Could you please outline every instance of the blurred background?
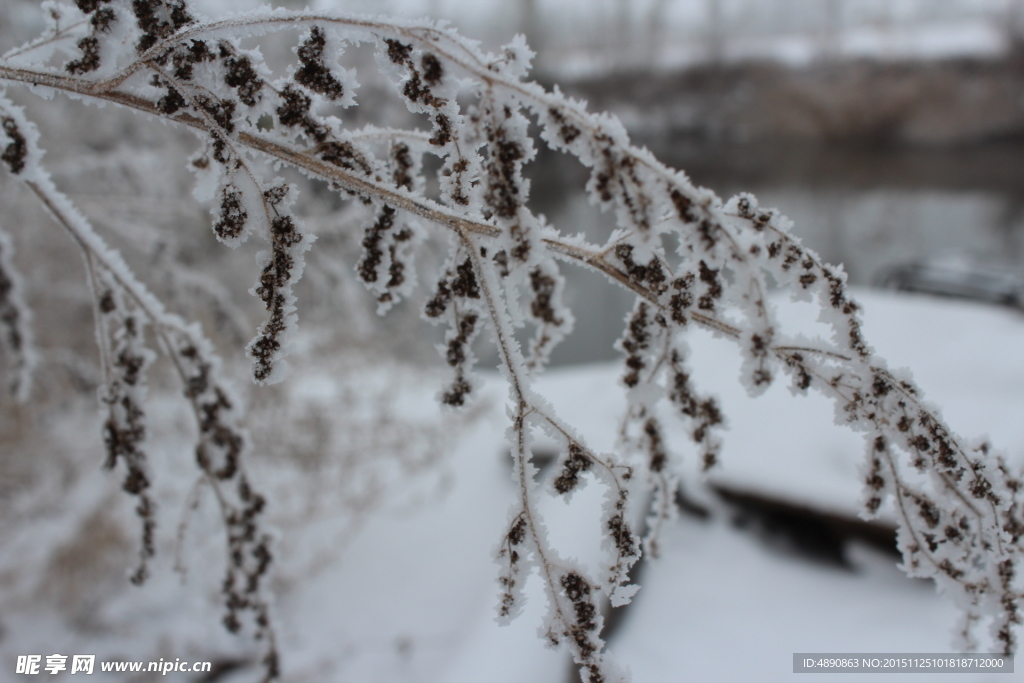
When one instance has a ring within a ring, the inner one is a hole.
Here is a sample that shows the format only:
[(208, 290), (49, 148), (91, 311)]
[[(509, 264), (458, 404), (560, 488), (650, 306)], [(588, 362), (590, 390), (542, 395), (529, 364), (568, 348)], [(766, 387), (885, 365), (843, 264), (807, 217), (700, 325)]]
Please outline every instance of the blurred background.
[[(311, 8), (441, 18), (493, 49), (523, 32), (536, 52), (534, 78), (589, 102), (591, 111), (609, 111), (619, 116), (636, 141), (723, 198), (747, 190), (793, 219), (799, 236), (828, 262), (844, 265), (853, 285), (894, 287), (1015, 304), (1024, 286), (1024, 0), (520, 0), (502, 3), (458, 0), (313, 0)], [(585, 176), (576, 164), (544, 151), (528, 172), (535, 178), (534, 205), (561, 229), (597, 237), (611, 229), (610, 218), (593, 212), (578, 190)], [(579, 300), (578, 333), (554, 355), (556, 364), (608, 359), (630, 299), (622, 293), (617, 300)], [(245, 0), (204, 0), (210, 8), (245, 7)], [(585, 291), (601, 283), (581, 275)]]
[[(843, 264), (865, 307), (868, 337), (895, 366), (908, 365), (957, 430), (990, 437), (1019, 462), (1024, 454), (1024, 318), (1024, 0), (310, 0), (312, 9), (444, 19), (493, 50), (523, 32), (536, 52), (532, 77), (619, 116), (636, 141), (723, 198), (747, 190), (794, 220), (794, 233), (828, 262)], [(242, 350), (262, 316), (251, 295), (256, 244), (232, 251), (215, 244), (207, 206), (194, 201), (187, 160), (197, 147), (195, 136), (132, 114), (10, 88), (9, 95), (39, 124), (53, 177), (169, 307), (203, 323), (253, 414), (254, 477), (270, 493), (272, 521), (280, 531), (277, 591), (287, 681), (560, 682), (571, 678), (562, 654), (544, 651), (535, 634), (545, 600), (533, 582), (529, 612), (508, 630), (493, 626), (497, 570), (490, 557), (510, 501), (502, 383), (487, 375), (476, 407), (463, 415), (440, 414), (433, 399), (445, 382), (433, 344), (441, 337), (418, 316), (445, 247), (423, 247), (419, 294), (380, 320), (354, 273), (366, 216), (323, 185), (303, 180), (298, 212), (318, 237), (298, 292), (302, 330), (289, 381), (271, 389), (248, 386)], [(209, 681), (253, 681), (254, 644), (228, 636), (220, 625), (219, 556), (223, 551), (216, 509), (191, 470), (191, 418), (166, 367), (153, 369), (150, 458), (159, 472), (160, 566), (142, 591), (129, 586), (122, 570), (134, 563), (139, 529), (117, 475), (99, 470), (103, 459), (96, 394), (100, 381), (90, 299), (79, 254), (22, 188), (1, 174), (0, 225), (14, 240), (43, 360), (31, 406), (0, 398), (0, 667), (16, 654), (93, 651), (105, 657), (216, 659), (222, 668)], [(928, 585), (908, 581), (894, 568), (892, 516), (870, 525), (858, 519), (860, 439), (832, 425), (832, 407), (818, 396), (792, 401), (783, 385), (751, 403), (738, 385), (735, 350), (694, 334), (698, 386), (721, 396), (731, 423), (721, 466), (707, 483), (694, 472), (681, 523), (668, 533), (663, 561), (644, 568), (643, 589), (612, 637), (612, 649), (641, 681), (672, 680), (681, 669), (704, 681), (789, 680), (790, 653), (798, 651), (944, 651), (955, 613)], [(613, 450), (621, 407), (613, 345), (633, 299), (594, 275), (565, 267), (577, 329), (557, 351), (540, 391), (599, 448)], [(560, 154), (542, 150), (525, 171), (534, 180), (530, 205), (563, 232), (603, 240), (615, 225), (584, 196), (585, 170)], [(411, 122), (403, 107), (356, 54), (361, 90), (346, 124)], [(0, 54), (38, 35), (45, 25), (37, 0), (1, 0)], [(587, 517), (553, 504), (548, 516), (559, 543), (592, 534)], [(208, 16), (252, 8), (251, 0), (192, 0)], [(497, 359), (482, 346), (480, 368), (493, 370)], [(686, 435), (679, 429), (669, 434), (687, 459)], [(591, 486), (573, 504), (596, 505)], [(287, 51), (292, 36), (266, 49)]]
[[(1024, 240), (1024, 1), (1012, 0), (672, 0), (581, 2), (522, 0), (492, 9), (484, 3), (393, 1), (388, 11), (446, 17), (466, 33), (496, 44), (521, 30), (537, 52), (535, 76), (589, 102), (591, 110), (617, 113), (638, 142), (724, 198), (742, 190), (755, 193), (763, 206), (777, 207), (796, 222), (796, 233), (828, 262), (843, 264), (853, 284), (892, 286), (1013, 303), (1020, 300)], [(538, 205), (555, 224), (596, 235), (606, 230), (581, 199), (563, 188), (579, 186), (582, 174), (553, 154), (536, 163)], [(578, 345), (562, 347), (555, 361), (607, 359), (607, 340), (618, 334), (625, 298), (615, 306), (592, 304), (580, 323), (599, 325), (573, 336)]]
[[(724, 198), (745, 190), (794, 219), (799, 236), (828, 262), (844, 265), (853, 285), (900, 287), (1012, 304), (1021, 298), (1024, 247), (1024, 0), (518, 0), (502, 3), (460, 0), (311, 0), (311, 9), (442, 19), (493, 50), (523, 32), (536, 53), (533, 78), (587, 101), (591, 110), (616, 113), (639, 144)], [(579, 190), (586, 175), (576, 163), (544, 150), (526, 172), (535, 179), (532, 206), (565, 232), (583, 231), (595, 239), (613, 228), (609, 217), (593, 211)], [(608, 298), (571, 301), (583, 309), (577, 333), (553, 357), (556, 364), (609, 359), (630, 298), (621, 292)], [(10, 0), (3, 28), (7, 45), (42, 28), (34, 1)], [(251, 8), (256, 0), (194, 0), (193, 6), (211, 15)], [(277, 0), (276, 5), (297, 8), (308, 4), (298, 0)], [(575, 273), (587, 291), (600, 282)], [(361, 124), (365, 107), (354, 111), (350, 124)]]

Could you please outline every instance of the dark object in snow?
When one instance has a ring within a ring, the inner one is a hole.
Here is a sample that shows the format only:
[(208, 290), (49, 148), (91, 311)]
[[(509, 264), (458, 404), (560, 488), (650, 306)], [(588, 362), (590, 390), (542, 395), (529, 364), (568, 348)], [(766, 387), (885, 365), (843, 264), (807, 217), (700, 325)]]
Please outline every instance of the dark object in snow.
[[(545, 473), (558, 459), (558, 452), (552, 448), (544, 445), (540, 445), (532, 447), (532, 462), (537, 469), (539, 473)], [(504, 453), (510, 469), (514, 466), (514, 455), (511, 450), (506, 450)]]
[(883, 522), (862, 520), (855, 517), (824, 511), (789, 501), (716, 485), (714, 491), (735, 510), (734, 523), (741, 528), (750, 528), (764, 535), (773, 546), (782, 548), (804, 557), (829, 565), (853, 569), (844, 552), (848, 541), (860, 541), (898, 557), (895, 528)]
[(1024, 309), (1024, 277), (1017, 272), (990, 266), (973, 265), (965, 262), (945, 262), (923, 261), (893, 266), (880, 271), (873, 280), (877, 287), (979, 301), (1012, 307), (1018, 309)]
[(226, 679), (242, 669), (246, 669), (252, 666), (252, 662), (236, 659), (221, 659), (213, 662), (211, 670), (204, 675), (197, 679), (197, 683), (217, 683)]
[(697, 499), (685, 491), (682, 485), (677, 487), (674, 498), (677, 509), (682, 513), (702, 521), (708, 520), (711, 516), (711, 511)]

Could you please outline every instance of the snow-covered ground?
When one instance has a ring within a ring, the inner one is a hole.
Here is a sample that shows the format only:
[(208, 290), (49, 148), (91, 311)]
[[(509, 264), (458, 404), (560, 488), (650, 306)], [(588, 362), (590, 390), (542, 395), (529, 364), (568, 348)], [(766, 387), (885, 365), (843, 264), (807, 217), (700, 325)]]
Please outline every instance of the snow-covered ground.
[[(294, 680), (468, 683), (569, 681), (566, 655), (545, 649), (537, 635), (544, 606), (538, 580), (532, 580), (528, 610), (506, 629), (495, 624), (497, 569), (490, 556), (503, 528), (513, 492), (504, 443), (504, 391), (496, 377), (487, 382), (483, 400), (489, 411), (462, 437), (450, 463), (453, 479), (451, 492), (409, 514), (374, 518), (334, 564), (281, 599), (286, 657)], [(639, 683), (684, 680), (718, 682), (791, 680), (793, 652), (948, 652), (956, 611), (936, 595), (932, 584), (905, 578), (892, 557), (862, 546), (849, 548), (854, 571), (817, 564), (774, 547), (718, 517), (706, 522), (683, 516), (665, 535), (663, 557), (645, 567), (640, 590), (609, 650)], [(956, 430), (968, 437), (987, 435), (1019, 463), (1024, 453), (1024, 357), (1024, 317), (1007, 309), (863, 291), (867, 336), (893, 365), (907, 365)], [(698, 335), (691, 344), (701, 386), (719, 393), (732, 427), (713, 481), (805, 503), (821, 509), (855, 514), (860, 488), (857, 470), (863, 447), (857, 435), (832, 424), (832, 408), (820, 396), (792, 397), (781, 384), (759, 399), (748, 399), (736, 380), (739, 364), (729, 343)], [(612, 448), (623, 398), (614, 388), (619, 368), (605, 364), (552, 371), (538, 383), (562, 417), (590, 436), (596, 448)], [(568, 506), (553, 501), (547, 509), (558, 548), (595, 534), (585, 494)], [(961, 674), (957, 681), (1010, 680), (1007, 676)], [(861, 680), (852, 675), (829, 675), (827, 680)], [(799, 312), (783, 310), (783, 319), (799, 317)]]
[[(311, 477), (289, 469), (290, 461), (256, 463), (253, 478), (269, 495), (283, 534), (278, 545), (277, 617), (285, 680), (291, 683), (561, 683), (572, 679), (566, 654), (546, 649), (537, 634), (545, 607), (537, 577), (530, 578), (526, 610), (508, 628), (496, 625), (498, 567), (492, 559), (514, 497), (504, 433), (506, 392), (497, 374), (487, 375), (473, 417), (443, 419), (433, 397), (443, 380), (431, 377), (402, 378), (386, 368), (354, 367), (343, 373), (298, 370), (289, 381), (293, 403), (282, 422), (321, 416), (335, 425), (309, 420), (290, 436), (298, 445), (285, 458), (320, 458)], [(644, 564), (638, 593), (609, 644), (610, 654), (641, 683), (690, 680), (717, 683), (791, 680), (794, 652), (947, 652), (956, 613), (928, 583), (905, 578), (892, 556), (858, 545), (847, 549), (852, 570), (810, 561), (731, 523), (729, 515), (718, 510), (709, 521), (685, 516), (664, 532), (661, 558)], [(191, 476), (184, 466), (180, 482), (159, 480), (164, 542), (147, 586), (129, 587), (122, 571), (134, 561), (136, 525), (116, 477), (97, 469), (100, 450), (91, 411), (51, 428), (53, 438), (81, 445), (83, 464), (72, 487), (46, 503), (59, 482), (38, 490), (39, 516), (0, 548), (0, 661), (9, 673), (18, 654), (95, 653), (102, 659), (224, 659), (252, 657), (252, 642), (230, 636), (219, 626), (220, 526), (207, 501), (192, 517), (177, 553), (188, 572), (185, 580), (173, 572), (175, 523), (180, 517)], [(1007, 309), (859, 290), (868, 337), (893, 366), (906, 365), (955, 430), (968, 438), (987, 435), (1018, 464), (1024, 455), (1024, 317)], [(748, 399), (738, 383), (738, 357), (730, 343), (698, 333), (691, 340), (697, 385), (720, 396), (731, 427), (713, 482), (844, 514), (855, 514), (860, 490), (857, 472), (863, 448), (857, 436), (833, 424), (832, 408), (820, 396), (792, 397), (782, 382), (758, 399)], [(538, 381), (538, 389), (597, 449), (612, 449), (623, 400), (615, 364), (551, 370)], [(544, 503), (554, 545), (586, 562), (596, 550), (598, 486), (591, 484), (566, 503), (559, 499)], [(175, 471), (166, 458), (189, 458), (180, 436), (188, 430), (186, 415), (155, 428), (154, 472)], [(426, 435), (450, 451), (442, 458), (419, 456), (387, 462), (390, 441), (409, 444)], [(374, 432), (359, 427), (374, 414), (359, 396), (390, 397), (402, 391)], [(357, 482), (371, 482), (391, 504), (361, 507)], [(101, 549), (106, 526), (116, 541), (112, 560), (76, 547), (76, 537)], [(808, 324), (802, 305), (779, 305), (787, 329)], [(242, 683), (257, 679), (249, 664), (218, 680)], [(442, 434), (403, 426), (403, 417), (425, 425), (441, 419)], [(1005, 681), (1013, 677), (961, 674), (958, 682)], [(339, 438), (309, 441), (312, 431), (335, 428)], [(62, 510), (96, 509), (88, 519), (67, 519)], [(681, 431), (668, 434), (685, 455), (689, 452)], [(124, 674), (96, 674), (93, 680), (130, 681)], [(343, 451), (317, 452), (315, 443), (332, 443)], [(694, 492), (702, 480), (694, 472), (686, 484)], [(150, 413), (175, 412), (159, 401)], [(828, 680), (861, 680), (852, 675), (828, 675)], [(159, 680), (195, 681), (179, 673)]]

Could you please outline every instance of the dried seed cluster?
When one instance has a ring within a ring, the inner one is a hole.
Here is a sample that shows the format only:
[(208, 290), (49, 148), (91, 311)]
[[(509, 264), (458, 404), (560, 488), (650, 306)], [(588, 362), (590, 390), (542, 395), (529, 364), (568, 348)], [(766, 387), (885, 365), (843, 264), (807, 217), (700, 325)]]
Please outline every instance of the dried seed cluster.
[(449, 267), (438, 282), (434, 296), (425, 304), (424, 315), (429, 319), (439, 319), (446, 315), (450, 326), (446, 338), (446, 360), (454, 372), (454, 378), (448, 389), (442, 393), (441, 400), (446, 405), (457, 407), (464, 405), (472, 389), (467, 375), (475, 359), (471, 350), (471, 345), (479, 331), (481, 292), (472, 260), (469, 256), (463, 256), (454, 268)]
[(518, 608), (517, 596), (522, 590), (520, 583), (522, 579), (521, 552), (527, 537), (527, 524), (524, 516), (521, 512), (514, 520), (498, 552), (499, 559), (507, 559), (507, 569), (499, 578), (499, 583), (503, 589), (499, 607), (499, 618), (506, 619), (514, 615)]
[(1, 117), (0, 121), (4, 135), (8, 138), (9, 142), (5, 147), (0, 159), (7, 165), (11, 173), (16, 175), (21, 173), (24, 168), (27, 155), (27, 145), (25, 137), (21, 133), (15, 120), (10, 117)]
[[(529, 312), (530, 321), (538, 328), (530, 344), (527, 365), (531, 370), (543, 365), (550, 356), (551, 351), (570, 333), (574, 321), (571, 313), (562, 305), (561, 298), (563, 282), (558, 271), (557, 264), (552, 261), (546, 261), (539, 264), (529, 271), (528, 280), (531, 297)], [(498, 264), (507, 278), (510, 273), (507, 262), (503, 265)]]
[[(356, 268), (360, 278), (377, 296), (379, 313), (383, 313), (411, 290), (414, 283), (413, 249), (415, 245), (416, 229), (409, 219), (385, 203), (377, 213), (375, 222), (367, 226), (362, 243), (363, 254)], [(390, 170), (396, 186), (411, 191), (415, 185), (414, 175), (416, 166), (408, 146), (398, 142), (390, 148)], [(370, 174), (368, 163), (362, 160), (364, 173)]]
[(639, 264), (634, 261), (633, 256), (635, 247), (627, 242), (616, 245), (615, 254), (622, 264), (622, 268), (628, 275), (630, 281), (636, 284), (645, 286), (653, 292), (660, 295), (667, 290), (666, 282), (667, 278), (665, 268), (657, 257), (652, 257), (647, 264)]
[(257, 105), (264, 82), (257, 74), (248, 55), (237, 55), (228, 43), (220, 43), (220, 56), (225, 69), (224, 82), (235, 90), (240, 101), (247, 106), (252, 107)]
[(131, 581), (136, 584), (144, 583), (149, 573), (148, 563), (155, 553), (155, 507), (149, 491), (151, 485), (148, 465), (143, 443), (146, 437), (145, 414), (143, 403), (146, 391), (145, 374), (155, 355), (144, 346), (143, 329), (145, 322), (124, 298), (109, 273), (100, 273), (103, 288), (99, 294), (97, 323), (101, 337), (110, 346), (105, 362), (107, 378), (102, 398), (107, 407), (107, 418), (103, 426), (103, 439), (107, 455), (105, 467), (113, 469), (123, 462), (126, 470), (122, 490), (137, 498), (136, 511), (142, 526), (139, 564), (132, 574)]
[(562, 471), (554, 482), (555, 490), (561, 494), (566, 494), (574, 490), (579, 483), (579, 475), (590, 469), (593, 462), (579, 444), (572, 442), (569, 446), (569, 454), (562, 466)]
[(214, 225), (214, 232), (221, 241), (229, 242), (239, 239), (244, 234), (248, 217), (248, 213), (243, 204), (243, 194), (238, 188), (231, 184), (227, 184), (222, 187), (219, 211), (220, 216)]
[(294, 80), (301, 85), (332, 100), (340, 99), (344, 94), (344, 89), (342, 83), (338, 81), (324, 61), (324, 52), (326, 45), (326, 37), (323, 29), (314, 25), (305, 41), (298, 47), (297, 54), (301, 65), (294, 74)]
[[(647, 365), (644, 359), (645, 352), (649, 350), (653, 336), (650, 327), (653, 321), (648, 304), (639, 300), (630, 319), (623, 338), (619, 342), (619, 346), (627, 355), (625, 362), (627, 370), (623, 378), (625, 385), (631, 388), (636, 386), (640, 383), (641, 377), (640, 373)], [(664, 326), (664, 319), (659, 313), (654, 316), (659, 325)]]
[[(495, 216), (505, 219), (514, 219), (520, 207), (526, 198), (522, 196), (521, 167), (526, 156), (521, 144), (516, 139), (511, 139), (503, 125), (497, 124), (488, 132), (488, 148), (489, 158), (485, 165), (487, 175), (485, 201)], [(512, 252), (512, 256), (518, 260), (525, 260), (528, 255), (528, 245), (521, 241)], [(505, 116), (510, 118), (512, 114), (510, 109), (504, 109)]]
[(362, 244), (364, 251), (363, 256), (357, 268), (359, 274), (364, 283), (371, 284), (376, 283), (379, 278), (378, 270), (385, 257), (381, 244), (385, 236), (394, 226), (396, 212), (392, 207), (385, 205), (381, 210), (375, 223), (367, 229)]
[(311, 115), (312, 99), (299, 88), (291, 84), (287, 84), (280, 93), (281, 104), (275, 110), (281, 125), (290, 128), (300, 126), (307, 136), (319, 142), (325, 141), (329, 134), (328, 128), (320, 123)]
[(670, 356), (670, 364), (672, 375), (669, 397), (692, 427), (690, 435), (693, 440), (702, 450), (703, 468), (707, 470), (714, 466), (718, 460), (719, 441), (712, 437), (712, 429), (723, 425), (724, 418), (716, 400), (711, 397), (700, 396), (695, 390), (690, 380), (690, 376), (685, 367), (682, 355), (679, 351), (674, 349)]
[(136, 19), (137, 24), (142, 34), (136, 46), (138, 52), (143, 53), (159, 41), (170, 36), (180, 29), (193, 23), (194, 19), (188, 11), (185, 0), (132, 0), (131, 7)]
[[(193, 39), (185, 43), (180, 43), (171, 47), (167, 53), (157, 57), (157, 63), (166, 66), (169, 58), (174, 78), (180, 81), (191, 81), (194, 76), (194, 70), (196, 66), (207, 62), (213, 62), (217, 60), (218, 56), (208, 45), (206, 41)], [(220, 50), (221, 60), (225, 59), (224, 50)]]
[(89, 36), (81, 38), (77, 41), (76, 45), (83, 55), (77, 59), (68, 62), (65, 66), (66, 71), (72, 74), (78, 75), (97, 70), (101, 64), (100, 55), (100, 41), (94, 36)]
[(602, 645), (598, 636), (601, 621), (593, 597), (593, 589), (585, 577), (576, 572), (568, 572), (560, 578), (560, 584), (564, 595), (570, 602), (572, 609), (572, 621), (564, 625), (563, 637), (571, 643), (577, 663), (581, 666), (581, 673), (587, 683), (604, 683), (606, 680), (601, 670), (600, 652)]
[[(441, 82), (444, 72), (441, 63), (435, 55), (428, 53), (423, 54), (418, 66), (413, 59), (413, 49), (411, 45), (403, 43), (396, 39), (387, 38), (383, 41), (387, 46), (387, 58), (395, 64), (406, 68), (409, 74), (402, 85), (402, 94), (409, 102), (420, 104), (431, 109), (439, 110), (447, 104), (446, 100), (439, 98), (433, 94), (431, 88)], [(440, 120), (435, 119), (435, 140), (430, 141), (439, 147), (447, 144), (448, 139), (440, 139), (444, 129), (450, 130), (450, 121), (440, 111), (436, 113)]]
[(99, 35), (110, 32), (112, 26), (117, 20), (117, 13), (113, 7), (102, 6), (108, 4), (112, 0), (76, 0), (76, 4), (81, 11), (88, 16), (91, 27), (91, 35), (83, 37), (76, 42), (76, 47), (83, 53), (80, 57), (69, 62), (65, 66), (65, 70), (72, 74), (77, 75), (88, 73), (98, 69), (101, 62)]
[(247, 347), (247, 351), (253, 362), (253, 377), (259, 382), (270, 381), (283, 355), (284, 335), (295, 326), (293, 287), (301, 274), (302, 255), (309, 246), (293, 217), (286, 212), (290, 193), (286, 186), (278, 185), (263, 192), (263, 199), (274, 214), (271, 222), (269, 235), (271, 251), (264, 259), (261, 275), (253, 291), (263, 302), (270, 316), (261, 326), (256, 336)]
[(219, 362), (213, 357), (210, 343), (188, 328), (173, 325), (164, 331), (171, 341), (184, 386), (184, 395), (192, 403), (199, 418), (199, 438), (196, 448), (196, 462), (208, 481), (215, 487), (228, 537), (228, 564), (222, 586), (226, 610), (223, 622), (232, 633), (242, 629), (243, 615), (250, 615), (257, 637), (269, 641), (262, 662), (269, 681), (278, 675), (279, 665), (271, 627), (266, 584), (273, 558), (269, 534), (261, 526), (266, 504), (264, 497), (253, 489), (243, 468), (248, 442), (236, 402), (220, 378)]

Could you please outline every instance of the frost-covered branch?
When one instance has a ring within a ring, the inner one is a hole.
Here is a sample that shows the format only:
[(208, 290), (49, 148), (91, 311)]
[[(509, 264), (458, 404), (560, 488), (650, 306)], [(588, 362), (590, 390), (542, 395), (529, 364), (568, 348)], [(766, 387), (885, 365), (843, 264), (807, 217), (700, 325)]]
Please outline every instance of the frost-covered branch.
[(220, 377), (220, 361), (197, 324), (189, 324), (167, 311), (161, 302), (141, 283), (118, 253), (110, 248), (64, 194), (58, 190), (42, 166), (38, 131), (8, 99), (0, 97), (0, 113), (9, 139), (7, 169), (30, 189), (82, 250), (92, 290), (104, 385), (100, 398), (108, 409), (102, 432), (109, 470), (124, 464), (123, 490), (138, 499), (135, 510), (141, 522), (140, 563), (131, 576), (132, 583), (143, 584), (149, 575), (149, 561), (155, 554), (155, 502), (150, 491), (154, 475), (146, 458), (146, 375), (157, 354), (145, 345), (146, 329), (151, 329), (163, 354), (170, 358), (195, 417), (198, 431), (195, 458), (201, 473), (216, 495), (227, 538), (227, 571), (222, 587), (226, 607), (225, 624), (232, 632), (242, 629), (241, 615), (250, 614), (257, 637), (266, 639), (263, 660), (267, 681), (277, 677), (279, 668), (275, 634), (270, 617), (266, 583), (271, 561), (270, 536), (261, 523), (266, 500), (250, 486), (244, 465), (249, 447), (237, 399)]
[[(692, 380), (688, 330), (700, 326), (734, 342), (743, 361), (740, 380), (753, 396), (784, 374), (797, 394), (816, 390), (833, 400), (838, 421), (864, 434), (866, 445), (864, 513), (873, 516), (891, 499), (900, 524), (900, 546), (908, 574), (930, 577), (964, 609), (968, 627), (982, 615), (994, 616), (994, 640), (1006, 653), (1015, 650), (1021, 598), (1015, 586), (1021, 547), (1021, 486), (996, 456), (964, 445), (907, 375), (891, 371), (862, 335), (859, 305), (848, 294), (845, 274), (799, 243), (787, 219), (744, 193), (724, 202), (633, 144), (619, 120), (525, 79), (533, 55), (521, 37), (493, 55), (448, 28), (431, 23), (265, 9), (211, 21), (192, 13), (184, 0), (77, 0), (62, 29), (0, 59), (0, 81), (129, 108), (191, 129), (201, 142), (192, 162), (199, 197), (211, 200), (216, 239), (233, 248), (258, 233), (266, 244), (254, 293), (268, 314), (247, 349), (256, 383), (279, 382), (297, 325), (295, 288), (315, 238), (292, 211), (300, 188), (267, 171), (288, 167), (367, 207), (360, 260), (353, 265), (383, 313), (416, 290), (416, 256), (428, 239), (448, 246), (424, 309), (424, 318), (447, 329), (440, 351), (452, 374), (438, 398), (455, 410), (472, 402), (476, 387), (474, 341), (487, 329), (509, 386), (509, 437), (517, 493), (497, 553), (501, 568), (500, 617), (509, 619), (519, 611), (525, 577), (535, 569), (543, 580), (549, 605), (545, 637), (570, 649), (587, 682), (612, 681), (622, 676), (603, 653), (599, 593), (618, 606), (633, 594), (626, 575), (641, 551), (631, 507), (648, 500), (646, 551), (656, 554), (659, 530), (671, 519), (682, 467), (666, 437), (660, 406), (667, 405), (685, 425), (706, 470), (717, 464), (727, 415)], [(141, 442), (142, 377), (150, 361), (142, 328), (149, 326), (185, 384), (201, 430), (196, 459), (218, 494), (229, 530), (228, 625), (240, 610), (253, 612), (259, 628), (270, 634), (261, 581), (271, 557), (255, 524), (263, 503), (240, 472), (246, 441), (233, 401), (218, 380), (212, 350), (195, 329), (168, 315), (39, 171), (36, 130), (4, 99), (4, 159), (84, 247), (96, 294), (111, 417), (107, 440), (136, 482), (147, 476)], [(622, 383), (629, 400), (617, 454), (600, 454), (532, 388), (532, 380), (573, 325), (573, 313), (562, 304), (564, 262), (597, 272), (638, 297), (617, 346), (624, 356)], [(600, 245), (567, 235), (532, 211), (524, 168), (542, 143), (576, 158), (590, 173), (585, 189), (593, 204), (616, 215), (617, 229)], [(597, 568), (568, 560), (548, 540), (538, 502), (545, 496), (568, 496), (594, 479), (603, 489), (604, 557)], [(417, 122), (408, 129), (348, 126), (341, 116), (358, 105), (356, 72), (341, 65), (361, 44), (373, 51), (378, 70)], [(782, 329), (766, 296), (769, 283), (818, 308), (829, 337), (807, 339)], [(542, 432), (558, 445), (557, 473), (546, 488), (538, 481), (531, 441)], [(287, 32), (295, 59), (275, 71), (255, 45), (271, 32)], [(517, 340), (531, 331), (525, 352)]]

